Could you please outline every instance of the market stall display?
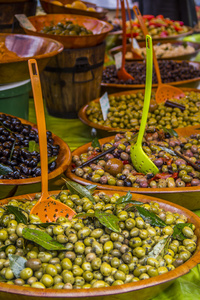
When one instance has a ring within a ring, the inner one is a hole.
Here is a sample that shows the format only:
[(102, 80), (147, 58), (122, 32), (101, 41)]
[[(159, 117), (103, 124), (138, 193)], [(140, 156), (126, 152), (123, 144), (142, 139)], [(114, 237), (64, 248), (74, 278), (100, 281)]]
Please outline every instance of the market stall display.
[[(82, 48), (91, 47), (95, 46), (103, 42), (110, 30), (112, 30), (112, 25), (107, 22), (94, 18), (87, 16), (76, 15), (64, 14), (46, 14), (48, 15), (37, 16), (33, 16), (28, 18), (31, 23), (35, 27), (36, 31), (31, 30), (21, 25), (24, 30), (27, 34), (39, 36), (48, 37), (56, 40), (62, 43), (66, 49)], [(75, 25), (83, 27), (84, 26), (87, 30), (92, 31), (92, 34), (84, 35), (75, 35), (77, 34), (69, 35), (63, 35), (59, 32), (58, 34), (49, 34), (41, 32), (44, 26), (52, 26), (50, 25), (56, 26), (59, 22), (64, 23), (68, 21), (71, 21)]]
[(89, 2), (82, 1), (66, 0), (55, 1), (53, 0), (40, 0), (41, 5), (44, 11), (48, 14), (57, 14), (62, 13), (69, 14), (84, 15), (100, 19), (105, 19), (108, 12), (106, 9), (95, 5)]
[[(12, 205), (14, 212), (16, 208), (20, 212), (23, 208), (23, 220), (27, 220), (25, 224), (17, 224), (16, 219), (6, 223), (2, 233), (2, 237), (11, 237), (7, 232), (12, 223), (20, 240), (32, 240), (30, 235), (32, 231), (37, 235), (49, 236), (50, 241), (48, 246), (38, 238), (32, 243), (27, 245), (28, 253), (24, 255), (24, 250), (18, 246), (18, 240), (13, 241), (13, 245), (8, 245), (3, 253), (5, 258), (14, 259), (15, 255), (24, 256), (23, 261), (18, 261), (18, 274), (16, 279), (14, 263), (9, 270), (5, 269), (4, 277), (8, 283), (0, 282), (0, 296), (9, 295), (9, 300), (11, 300), (19, 294), (21, 299), (31, 299), (45, 295), (50, 299), (68, 298), (80, 296), (84, 299), (88, 297), (88, 292), (93, 296), (103, 296), (107, 299), (118, 296), (121, 300), (128, 295), (132, 297), (139, 297), (143, 300), (150, 299), (171, 285), (175, 279), (185, 274), (199, 262), (199, 218), (193, 213), (177, 205), (152, 197), (134, 194), (130, 196), (129, 202), (133, 201), (138, 211), (134, 212), (129, 209), (128, 213), (125, 208), (126, 204), (120, 204), (120, 199), (127, 197), (126, 193), (109, 191), (95, 191), (92, 197), (93, 204), (87, 197), (79, 196), (74, 192), (64, 191), (51, 192), (55, 197), (59, 194), (60, 200), (71, 205), (79, 213), (82, 207), (86, 213), (98, 212), (99, 218), (92, 220), (89, 216), (82, 220), (76, 218), (71, 222), (66, 219), (61, 220), (53, 225), (41, 229), (39, 219), (35, 216), (29, 215), (30, 209), (37, 201), (37, 195), (33, 194), (20, 196), (2, 201), (1, 214), (6, 210), (6, 215), (10, 215), (8, 204)], [(57, 258), (58, 251), (49, 251), (45, 249), (41, 253), (38, 244), (46, 248), (60, 249)], [(110, 223), (104, 223), (103, 216), (110, 214)], [(39, 273), (40, 266), (45, 261), (46, 271)], [(34, 252), (38, 248), (37, 258), (32, 257), (30, 253)], [(141, 212), (148, 214), (148, 221)], [(135, 230), (141, 235), (135, 238)], [(113, 267), (116, 272), (111, 275)], [(123, 233), (130, 234), (125, 238)], [(154, 249), (157, 254), (152, 256)], [(67, 251), (61, 250), (67, 246)], [(145, 266), (147, 260), (149, 268)], [(58, 268), (62, 272), (58, 275)], [(92, 245), (94, 250), (89, 251)], [(83, 242), (79, 241), (81, 235)], [(66, 239), (71, 241), (66, 244)], [(165, 248), (163, 255), (161, 250)], [(178, 249), (182, 250), (178, 255)], [(30, 286), (24, 286), (27, 282)], [(35, 221), (39, 223), (34, 226)], [(82, 262), (84, 256), (86, 261)], [(76, 241), (73, 245), (74, 237)], [(2, 242), (3, 246), (6, 238)], [(156, 249), (162, 245), (161, 249)], [(11, 280), (14, 284), (10, 285)], [(111, 223), (114, 218), (115, 222)], [(23, 199), (27, 199), (25, 203)], [(69, 225), (73, 224), (73, 228)]]
[(29, 58), (35, 58), (38, 62), (39, 70), (42, 71), (52, 57), (62, 52), (63, 48), (63, 45), (57, 41), (50, 39), (47, 37), (38, 37), (29, 35), (19, 34), (8, 34), (0, 33), (0, 85), (4, 84), (21, 81), (29, 79), (28, 65), (27, 62)]

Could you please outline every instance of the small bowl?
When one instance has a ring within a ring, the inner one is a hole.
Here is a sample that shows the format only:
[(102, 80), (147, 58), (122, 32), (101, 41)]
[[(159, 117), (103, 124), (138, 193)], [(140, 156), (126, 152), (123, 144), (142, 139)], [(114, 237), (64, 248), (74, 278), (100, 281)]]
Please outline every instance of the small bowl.
[[(196, 229), (195, 233), (197, 236), (197, 249), (190, 259), (180, 266), (173, 270), (161, 275), (147, 279), (125, 284), (118, 286), (114, 286), (103, 288), (77, 289), (72, 289), (68, 290), (64, 289), (41, 289), (12, 285), (6, 283), (0, 282), (0, 298), (5, 299), (14, 300), (19, 298), (22, 300), (33, 300), (37, 298), (40, 299), (52, 300), (67, 299), (79, 299), (88, 300), (88, 296), (92, 299), (114, 300), (115, 299), (124, 300), (132, 298), (138, 300), (150, 300), (161, 292), (170, 287), (171, 284), (178, 278), (186, 274), (200, 262), (200, 218), (192, 212), (184, 208), (160, 199), (144, 195), (133, 194), (135, 200), (143, 202), (155, 201), (164, 209), (167, 211), (175, 212), (179, 214), (184, 215), (188, 218), (188, 222), (194, 223)], [(18, 200), (26, 198), (30, 200), (34, 198), (34, 194), (29, 194), (20, 196), (14, 198)], [(109, 191), (103, 190), (107, 195), (111, 196), (116, 191)], [(2, 205), (7, 204), (11, 199), (11, 198), (1, 201)], [(48, 193), (51, 195), (57, 195), (60, 191), (53, 191)], [(121, 197), (126, 194), (125, 192), (118, 192)]]
[[(101, 92), (102, 94), (107, 91), (108, 94), (124, 91), (134, 89), (143, 89), (145, 88), (145, 84), (125, 84), (107, 83), (101, 82)], [(196, 78), (184, 80), (182, 81), (175, 81), (167, 83), (167, 84), (175, 86), (182, 87), (198, 88), (199, 80), (200, 82), (200, 77), (196, 77)], [(194, 67), (195, 69), (200, 70), (200, 63), (198, 62), (186, 61), (189, 65)], [(158, 84), (153, 83), (152, 86), (152, 88), (154, 88), (158, 86)], [(183, 61), (175, 61), (179, 63)], [(137, 63), (141, 63), (143, 62), (139, 62)]]
[[(22, 194), (23, 190), (23, 188), (28, 189), (32, 191), (35, 191), (35, 187), (39, 192), (38, 186), (40, 186), (41, 180), (41, 176), (37, 176), (39, 177), (34, 177), (23, 179), (0, 179), (0, 199), (2, 199), (11, 196), (17, 192), (18, 194)], [(54, 181), (55, 181), (55, 178), (59, 177), (67, 168), (71, 162), (71, 152), (67, 144), (60, 138), (52, 133), (52, 138), (54, 139), (54, 143), (59, 145), (60, 146), (60, 150), (56, 161), (57, 162), (57, 166), (56, 167), (53, 171), (48, 174), (48, 179)], [(18, 119), (24, 124), (26, 124), (31, 125), (33, 130), (37, 131), (37, 125), (23, 119), (19, 118)], [(14, 116), (8, 115), (12, 117)]]
[(43, 37), (20, 34), (8, 34), (0, 33), (0, 43), (4, 43), (8, 50), (17, 53), (18, 57), (11, 60), (0, 60), (0, 84), (4, 84), (26, 80), (30, 78), (28, 67), (28, 59), (33, 58), (37, 60), (38, 66), (41, 72), (45, 67), (51, 58), (59, 53), (64, 49), (63, 45), (59, 42), (51, 39), (47, 37)]
[[(107, 22), (90, 17), (86, 16), (79, 15), (61, 14), (50, 14), (46, 15), (38, 16), (33, 16), (28, 18), (33, 25), (36, 29), (36, 31), (29, 30), (22, 26), (24, 30), (27, 34), (39, 36), (44, 37), (48, 37), (56, 40), (63, 44), (65, 49), (80, 48), (86, 48), (95, 46), (101, 43), (106, 37), (108, 33), (112, 30), (113, 26)], [(47, 26), (53, 23), (56, 24), (63, 21), (71, 21), (74, 23), (85, 27), (93, 32), (93, 35), (79, 36), (70, 36), (54, 35), (50, 34), (40, 33), (40, 30), (45, 26)]]
[[(41, 5), (44, 11), (48, 14), (68, 14), (83, 15), (99, 19), (105, 19), (108, 12), (109, 11), (101, 7), (96, 6), (95, 4), (83, 1), (82, 1), (87, 7), (91, 7), (95, 8), (95, 11), (90, 11), (68, 7), (56, 5), (52, 0), (40, 0)], [(72, 0), (60, 0), (59, 2), (63, 3), (64, 5), (66, 4), (70, 4), (74, 1)]]
[[(138, 188), (121, 186), (103, 185), (99, 183), (95, 183), (98, 189), (110, 190), (123, 191), (134, 193), (144, 194), (150, 196), (157, 197), (182, 206), (186, 208), (191, 210), (200, 209), (200, 186), (183, 187), (175, 188)], [(178, 135), (186, 137), (190, 136), (191, 134), (200, 133), (200, 125), (191, 126), (175, 129)], [(94, 182), (79, 177), (72, 172), (72, 163), (66, 171), (66, 176), (72, 180), (84, 185), (94, 184)], [(91, 143), (88, 143), (78, 148), (72, 152), (72, 156), (76, 155), (80, 156), (80, 154), (87, 152), (88, 147), (91, 146)], [(109, 142), (113, 140), (114, 136), (110, 137), (107, 137), (99, 140), (101, 145)]]
[[(85, 124), (91, 127), (91, 128), (95, 128), (98, 133), (102, 137), (112, 136), (114, 134), (121, 133), (129, 131), (134, 131), (131, 129), (125, 129), (110, 127), (98, 124), (91, 121), (88, 118), (86, 111), (89, 105), (89, 103), (85, 105), (79, 110), (78, 115), (79, 119)], [(141, 92), (143, 95), (145, 91), (144, 89), (142, 90), (138, 90), (132, 91), (134, 90), (128, 91), (126, 91), (118, 93), (111, 94), (108, 96), (114, 96), (129, 95), (137, 92)], [(184, 92), (189, 92), (193, 91), (197, 93), (200, 93), (200, 91), (197, 89), (186, 88), (182, 88), (180, 89)], [(94, 102), (98, 103), (100, 100), (100, 98), (98, 98), (90, 102)], [(155, 87), (152, 91), (156, 91)]]
[[(157, 59), (161, 60), (189, 60), (194, 57), (199, 53), (200, 48), (200, 44), (198, 43), (189, 42), (175, 41), (170, 41), (171, 44), (176, 46), (185, 45), (194, 47), (195, 51), (191, 53), (180, 55), (168, 57), (160, 58)], [(109, 50), (109, 52), (112, 56), (117, 53), (120, 52), (122, 52), (122, 46), (118, 46)], [(141, 61), (145, 59), (146, 58), (126, 58), (126, 61)], [(126, 52), (129, 51), (131, 51), (131, 44), (128, 44), (126, 47)], [(145, 47), (145, 42), (138, 42), (138, 43), (141, 48)], [(153, 43), (154, 45), (158, 44), (154, 39)], [(167, 43), (167, 41), (162, 41), (161, 44), (163, 44)]]

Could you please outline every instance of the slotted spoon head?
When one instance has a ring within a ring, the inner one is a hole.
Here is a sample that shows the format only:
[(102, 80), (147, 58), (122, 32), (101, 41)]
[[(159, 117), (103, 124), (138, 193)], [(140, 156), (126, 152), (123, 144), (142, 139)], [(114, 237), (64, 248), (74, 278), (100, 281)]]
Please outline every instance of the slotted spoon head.
[(126, 69), (122, 67), (117, 71), (117, 75), (118, 79), (125, 81), (127, 81), (129, 79), (134, 80), (134, 78), (125, 70)]
[(176, 87), (166, 84), (160, 83), (158, 86), (155, 97), (157, 104), (166, 102), (166, 100), (175, 99), (173, 98), (178, 99), (184, 97), (185, 95), (182, 90)]
[(45, 122), (43, 101), (40, 81), (38, 68), (37, 63), (35, 59), (28, 60), (28, 64), (31, 81), (36, 114), (37, 123), (39, 140), (40, 157), (41, 167), (41, 181), (42, 185), (41, 192), (41, 196), (39, 200), (31, 210), (29, 214), (34, 214), (39, 216), (40, 220), (43, 222), (55, 222), (58, 217), (62, 216), (67, 217), (70, 219), (76, 214), (71, 208), (64, 204), (58, 201), (51, 198), (48, 192), (48, 164), (47, 145), (46, 126)]
[(155, 174), (159, 172), (159, 170), (156, 166), (142, 149), (142, 141), (146, 125), (150, 102), (151, 97), (152, 75), (153, 68), (152, 67), (152, 40), (150, 36), (146, 34), (146, 75), (145, 92), (143, 109), (142, 118), (139, 131), (137, 140), (135, 144), (131, 147), (130, 154), (132, 162), (134, 167), (137, 171), (145, 174), (150, 173), (151, 173)]

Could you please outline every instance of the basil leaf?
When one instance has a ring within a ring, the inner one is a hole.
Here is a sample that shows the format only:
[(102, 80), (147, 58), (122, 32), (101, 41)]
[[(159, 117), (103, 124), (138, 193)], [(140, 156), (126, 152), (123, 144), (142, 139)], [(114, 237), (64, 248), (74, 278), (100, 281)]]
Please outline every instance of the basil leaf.
[(101, 147), (99, 141), (97, 137), (95, 137), (92, 141), (91, 146), (94, 148), (100, 148)]
[(95, 210), (95, 216), (99, 221), (100, 223), (109, 229), (115, 232), (120, 232), (119, 224), (119, 218), (116, 216), (109, 213), (104, 212), (99, 210)]
[(173, 230), (173, 237), (174, 239), (183, 240), (186, 238), (182, 232), (182, 229), (186, 226), (187, 226), (192, 229), (192, 224), (190, 223), (178, 223), (180, 224), (176, 224), (173, 228), (174, 232)]
[(174, 129), (170, 128), (170, 129), (163, 127), (163, 129), (165, 133), (169, 133), (171, 137), (172, 136), (178, 137), (178, 134)]
[(28, 151), (31, 152), (35, 151), (39, 153), (39, 144), (37, 144), (34, 140), (31, 140), (30, 142), (29, 140), (29, 144)]
[(90, 193), (92, 193), (96, 190), (97, 186), (98, 185), (88, 185), (84, 187), (86, 188), (86, 189), (90, 191)]
[(157, 215), (149, 211), (143, 207), (139, 206), (135, 206), (137, 209), (140, 215), (144, 220), (145, 221), (149, 222), (150, 224), (155, 226), (164, 227), (166, 226), (165, 222), (160, 219)]
[(19, 278), (20, 277), (20, 273), (25, 267), (25, 265), (27, 261), (25, 258), (18, 255), (12, 254), (8, 254), (9, 261), (10, 263), (10, 267), (12, 271), (16, 278)]
[(14, 171), (9, 167), (0, 163), (0, 175), (6, 175)]
[(75, 215), (74, 214), (73, 218), (77, 218), (84, 219), (88, 217), (95, 217), (95, 214), (93, 213), (80, 213)]
[(118, 199), (116, 203), (116, 205), (123, 204), (127, 204), (131, 203), (134, 204), (139, 204), (137, 205), (142, 204), (143, 204), (143, 202), (137, 201), (132, 199), (132, 195), (129, 190), (128, 193), (126, 195), (122, 196), (119, 198)]
[(65, 183), (67, 187), (70, 191), (72, 194), (76, 194), (82, 197), (86, 197), (94, 204), (96, 203), (94, 199), (89, 190), (85, 187), (75, 182), (69, 180), (65, 180)]
[(66, 250), (66, 248), (61, 244), (57, 242), (49, 235), (47, 233), (36, 229), (24, 228), (22, 232), (22, 235), (25, 239), (30, 240), (38, 244), (44, 248), (48, 250)]
[(162, 239), (157, 243), (156, 244), (150, 252), (148, 253), (147, 258), (150, 258), (151, 257), (156, 259), (157, 258), (160, 256), (163, 257), (165, 254), (165, 250), (168, 243), (169, 243), (170, 237), (166, 237)]
[(5, 209), (5, 213), (7, 213), (7, 212), (15, 215), (15, 218), (18, 224), (19, 223), (27, 224), (28, 220), (27, 216), (23, 213), (23, 210), (18, 207), (10, 205), (6, 205), (4, 209)]

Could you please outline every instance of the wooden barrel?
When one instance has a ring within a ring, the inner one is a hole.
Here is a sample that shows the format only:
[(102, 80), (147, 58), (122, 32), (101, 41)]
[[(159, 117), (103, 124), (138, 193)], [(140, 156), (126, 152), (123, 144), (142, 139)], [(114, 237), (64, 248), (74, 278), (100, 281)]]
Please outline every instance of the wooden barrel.
[(105, 42), (94, 47), (78, 49), (64, 49), (64, 51), (51, 59), (46, 68), (40, 74), (43, 93), (49, 114), (57, 117), (66, 118), (76, 118), (78, 114), (79, 109), (90, 101), (100, 96), (100, 87), (104, 62), (105, 48)]
[(27, 16), (31, 16), (35, 15), (36, 11), (37, 4), (37, 0), (0, 0), (0, 32), (11, 33), (11, 32), (18, 33), (24, 33), (23, 29), (20, 27), (18, 21), (14, 18), (15, 14), (24, 14)]

